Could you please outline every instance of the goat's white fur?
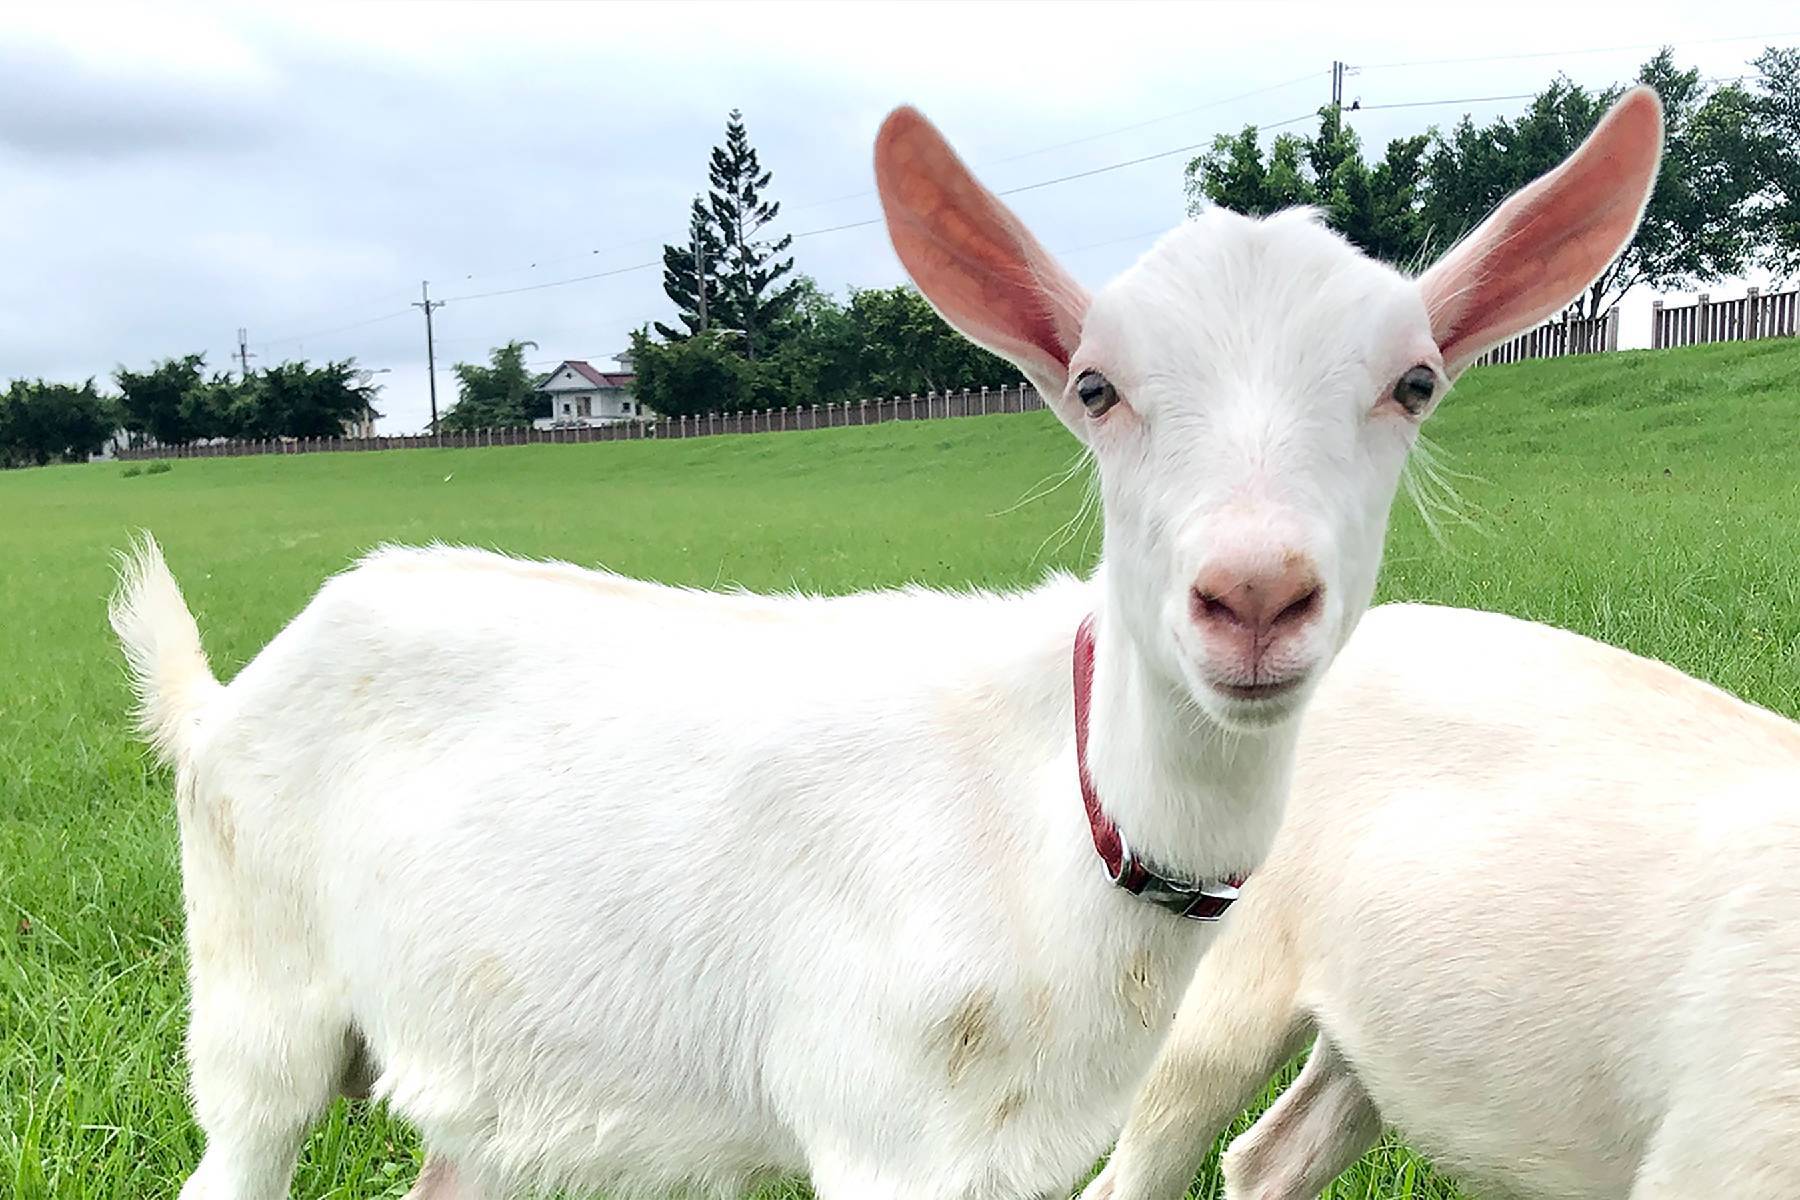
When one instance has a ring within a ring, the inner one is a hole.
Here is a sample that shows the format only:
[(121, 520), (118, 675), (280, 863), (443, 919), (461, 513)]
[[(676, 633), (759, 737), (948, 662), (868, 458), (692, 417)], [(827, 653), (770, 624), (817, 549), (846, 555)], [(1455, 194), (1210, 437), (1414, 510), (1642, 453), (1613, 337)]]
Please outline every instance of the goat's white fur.
[(1210, 1141), (1316, 1030), (1319, 1042), (1300, 1078), (1224, 1158), (1230, 1200), (1309, 1199), (1374, 1143), (1384, 1118), (1483, 1194), (1563, 1200), (1672, 1200), (1704, 1196), (1778, 1200), (1800, 1195), (1800, 1011), (1800, 727), (1671, 669), (1569, 633), (1489, 613), (1398, 605), (1369, 613), (1304, 718), (1294, 797), (1274, 850), (1203, 962), (1111, 1163), (1086, 1194), (1090, 1200), (1174, 1200), (1184, 1194)]
[[(831, 600), (708, 595), (462, 550), (385, 550), (334, 581), (223, 691), (209, 681), (193, 623), (153, 545), (133, 560), (115, 611), (155, 742), (177, 765), (193, 988), (190, 1062), (207, 1152), (183, 1200), (269, 1200), (283, 1193), (306, 1121), (368, 1059), (380, 1068), (372, 1089), (418, 1125), (448, 1162), (421, 1189), (488, 1194), (541, 1185), (640, 1194), (686, 1188), (727, 1194), (770, 1172), (807, 1172), (825, 1200), (1033, 1197), (1061, 1192), (1105, 1147), (1170, 1018), (1208, 933), (1112, 888), (1095, 856), (1076, 778), (1070, 681), (1071, 639), (1085, 615), (1097, 623), (1090, 769), (1109, 813), (1154, 863), (1192, 878), (1220, 878), (1257, 865), (1274, 836), (1288, 783), (1297, 708), (1369, 602), (1391, 499), (1417, 424), (1387, 396), (1414, 363), (1441, 370), (1424, 292), (1456, 285), (1454, 270), (1415, 285), (1300, 214), (1256, 222), (1220, 211), (1177, 231), (1092, 299), (1038, 258), (1023, 275), (1011, 224), (912, 113), (890, 119), (883, 201), (955, 316), (1020, 346), (1024, 364), (1096, 455), (1105, 503), (1105, 564), (1089, 583), (1061, 577), (1020, 596), (884, 593)], [(1203, 676), (1190, 609), (1193, 580), (1222, 554), (1314, 564), (1323, 599), (1281, 653), (1295, 688), (1280, 699), (1236, 699)], [(1640, 169), (1560, 276), (1496, 250), (1477, 266), (1501, 298), (1517, 277), (1522, 316), (1459, 319), (1457, 338), (1498, 338), (1592, 274), (1628, 235), (1650, 175)], [(1086, 424), (1071, 384), (1081, 365), (1102, 366), (1128, 399), (1107, 419)], [(1656, 145), (1642, 95), (1621, 105), (1641, 167)], [(998, 280), (1012, 306), (986, 314), (967, 297)], [(968, 235), (971, 219), (988, 222), (945, 258), (932, 238)], [(1038, 301), (1056, 309), (1057, 344), (1043, 327)], [(1569, 258), (1551, 220), (1546, 252)]]

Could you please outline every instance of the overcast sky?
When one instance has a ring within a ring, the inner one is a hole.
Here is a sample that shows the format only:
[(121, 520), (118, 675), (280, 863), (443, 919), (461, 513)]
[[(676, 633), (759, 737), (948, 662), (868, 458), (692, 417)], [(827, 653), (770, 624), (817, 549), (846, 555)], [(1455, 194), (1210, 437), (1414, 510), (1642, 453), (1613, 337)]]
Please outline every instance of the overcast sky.
[[(868, 148), (882, 114), (901, 101), (919, 104), (996, 188), (1033, 183), (1209, 141), (1215, 133), (1307, 115), (1328, 98), (1332, 59), (1358, 66), (1345, 92), (1366, 106), (1456, 101), (1355, 114), (1366, 147), (1472, 110), (1480, 119), (1518, 111), (1529, 94), (1559, 71), (1596, 87), (1625, 77), (1663, 41), (1709, 75), (1738, 75), (1764, 43), (1800, 41), (1800, 12), (1791, 3), (1430, 5), (1369, 15), (1373, 5), (1063, 4), (1033, 0), (1004, 4), (376, 4), (245, 9), (37, 5), (0, 7), (0, 375), (78, 379), (192, 350), (225, 367), (243, 325), (259, 362), (352, 356), (385, 374), (382, 432), (416, 430), (427, 417), (420, 280), (449, 304), (437, 314), (440, 407), (455, 396), (448, 366), (513, 337), (537, 341), (534, 362), (609, 358), (636, 325), (670, 315), (654, 263), (662, 240), (678, 237), (729, 108), (741, 107), (783, 207), (782, 229), (801, 235), (875, 216)], [(1182, 152), (1021, 193), (1009, 202), (1081, 279), (1102, 283), (1183, 217)], [(878, 225), (800, 236), (797, 266), (830, 290), (898, 283), (903, 275)], [(605, 272), (602, 278), (490, 295)]]

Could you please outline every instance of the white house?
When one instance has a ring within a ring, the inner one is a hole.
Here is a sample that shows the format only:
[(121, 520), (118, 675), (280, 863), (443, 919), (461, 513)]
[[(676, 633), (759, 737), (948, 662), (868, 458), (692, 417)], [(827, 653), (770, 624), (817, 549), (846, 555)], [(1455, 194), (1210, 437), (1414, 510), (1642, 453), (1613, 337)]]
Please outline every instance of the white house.
[(583, 360), (566, 360), (540, 381), (535, 390), (549, 398), (552, 416), (534, 421), (534, 426), (543, 429), (601, 425), (624, 420), (639, 419), (648, 415), (632, 394), (635, 377), (628, 354), (618, 356), (623, 369), (615, 372), (602, 372)]

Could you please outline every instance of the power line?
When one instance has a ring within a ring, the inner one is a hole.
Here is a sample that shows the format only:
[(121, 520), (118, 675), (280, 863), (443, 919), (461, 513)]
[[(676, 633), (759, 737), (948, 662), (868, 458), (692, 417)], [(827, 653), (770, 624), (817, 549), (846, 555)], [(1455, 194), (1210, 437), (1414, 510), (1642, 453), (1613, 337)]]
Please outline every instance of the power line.
[[(1314, 71), (1282, 82), (1263, 86), (1194, 106), (1086, 135), (989, 160), (975, 164), (976, 169), (981, 170), (1134, 131), (1200, 113), (1315, 80), (1322, 73)], [(509, 274), (577, 260), (599, 254), (664, 243), (662, 238), (648, 238), (532, 263), (525, 266), (464, 275), (464, 280)], [(783, 205), (789, 214), (875, 196), (872, 188), (861, 191), (795, 205)], [(847, 224), (841, 228), (855, 228), (867, 222)]]
[(1354, 70), (1376, 70), (1418, 66), (1429, 66), (1524, 60), (1592, 54), (1659, 49), (1664, 46), (1681, 47), (1750, 41), (1767, 41), (1800, 36), (1800, 32), (1783, 32), (1767, 34), (1740, 35), (1703, 39), (1691, 39), (1679, 42), (1666, 41), (1604, 47), (1542, 51), (1424, 60), (1419, 60), (1353, 65)]
[[(1211, 138), (999, 190), (996, 195), (1010, 196), (1093, 177), (1163, 159), (1208, 149), (1215, 141)], [(445, 301), (462, 303), (569, 286), (661, 267), (660, 259), (575, 276), (447, 297)], [(1453, 97), (1375, 104), (1357, 104), (1345, 112), (1362, 112), (1500, 102), (1532, 98), (1536, 93)], [(880, 225), (884, 219), (879, 216), (796, 232), (791, 236), (795, 241), (819, 236)], [(343, 332), (407, 315), (408, 309), (296, 337), (268, 340), (264, 346)], [(1285, 119), (1249, 127), (1261, 134), (1314, 118), (1317, 112), (1310, 111)], [(1263, 89), (1271, 90), (1322, 74), (1314, 72), (1297, 80)]]
[(346, 324), (300, 334), (259, 340), (258, 344), (266, 348), (270, 346), (299, 342), (352, 330), (410, 315), (410, 308)]
[(657, 260), (564, 279), (449, 297), (447, 301), (465, 302), (540, 290), (594, 280), (662, 266), (662, 260)]
[[(1092, 177), (1167, 158), (1211, 148), (1213, 138), (1203, 141), (1190, 143), (1104, 165), (998, 190), (997, 196), (1010, 196)], [(597, 272), (513, 287), (446, 297), (447, 301), (460, 303), (562, 287), (662, 267), (659, 259)], [(1485, 102), (1504, 99), (1530, 98), (1531, 93), (1508, 97), (1473, 97), (1445, 98), (1385, 105), (1360, 105), (1359, 111), (1398, 107), (1426, 107)], [(797, 232), (791, 236), (796, 241), (822, 235), (881, 225), (884, 219), (879, 216)], [(1288, 118), (1251, 127), (1260, 133), (1278, 129), (1313, 118), (1316, 114), (1311, 111)]]
[[(1538, 92), (1458, 98), (1451, 99), (1363, 104), (1358, 101), (1343, 109), (1347, 115), (1359, 112), (1441, 106), (1452, 104), (1469, 104), (1498, 102), (1536, 98)], [(1706, 77), (1699, 82), (1710, 85), (1715, 85), (1740, 82), (1748, 76), (1730, 76)]]
[[(1009, 196), (1095, 176), (1182, 154), (1210, 148), (1214, 139), (1186, 144), (1104, 165), (998, 190), (995, 195)], [(658, 260), (570, 278), (450, 298), (457, 300), (472, 300), (569, 285), (661, 266)], [(1430, 100), (1359, 106), (1355, 111), (1370, 111), (1392, 108), (1431, 107), (1531, 98), (1535, 92), (1503, 96), (1451, 97)], [(790, 236), (796, 240), (883, 224), (884, 217), (873, 217), (797, 232)], [(1313, 118), (1317, 113), (1310, 111), (1292, 117), (1255, 126), (1256, 132), (1267, 132)]]
[(1455, 100), (1436, 100), (1397, 102), (1378, 104), (1365, 104), (1355, 102), (1344, 110), (1347, 115), (1362, 112), (1423, 107), (1436, 107), (1454, 103), (1461, 104), (1470, 104), (1496, 102), (1533, 98), (1537, 93), (1520, 93), (1515, 94), (1459, 98)]
[[(1663, 46), (1684, 47), (1754, 41), (1767, 41), (1800, 36), (1798, 31), (1622, 45), (1350, 65), (1351, 72), (1372, 71), (1408, 67), (1533, 60), (1581, 55), (1657, 49)], [(1164, 123), (1316, 80), (1321, 73), (1314, 71), (1293, 78), (1146, 119), (975, 164), (977, 169), (985, 169)], [(465, 281), (526, 271), (648, 245), (662, 245), (661, 238), (646, 238), (514, 267), (461, 275)], [(791, 213), (867, 198), (875, 193), (866, 190), (784, 207)], [(1475, 98), (1463, 102), (1474, 103), (1523, 98), (1518, 96)], [(1396, 105), (1360, 106), (1364, 110), (1407, 107)], [(1423, 107), (1438, 102), (1414, 102), (1411, 107)], [(840, 228), (857, 228), (863, 223), (850, 223)]]

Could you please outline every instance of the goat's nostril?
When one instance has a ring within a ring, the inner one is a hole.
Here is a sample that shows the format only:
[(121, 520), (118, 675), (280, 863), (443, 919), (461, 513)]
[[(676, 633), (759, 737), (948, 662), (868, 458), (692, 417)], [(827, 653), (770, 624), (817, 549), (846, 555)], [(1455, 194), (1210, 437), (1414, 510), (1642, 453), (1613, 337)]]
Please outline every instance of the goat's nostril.
[(1324, 613), (1324, 586), (1317, 574), (1301, 565), (1274, 571), (1236, 570), (1207, 572), (1191, 585), (1189, 593), (1190, 616), (1195, 625), (1215, 636), (1236, 637), (1248, 632), (1258, 637), (1290, 634), (1303, 628)]
[(1276, 614), (1271, 622), (1272, 626), (1301, 622), (1310, 618), (1316, 613), (1322, 602), (1322, 588), (1316, 585), (1289, 603)]
[(1190, 600), (1191, 615), (1196, 623), (1218, 622), (1233, 625), (1243, 624), (1243, 620), (1239, 613), (1220, 597), (1195, 587), (1191, 589)]

